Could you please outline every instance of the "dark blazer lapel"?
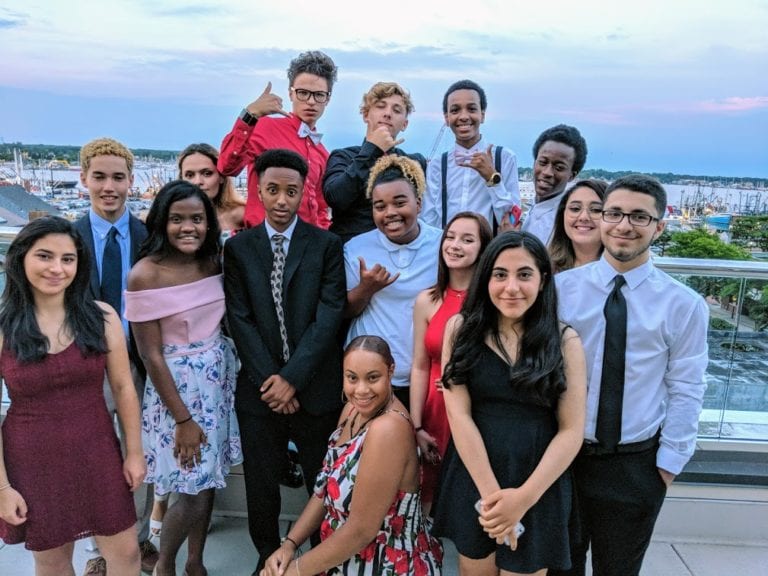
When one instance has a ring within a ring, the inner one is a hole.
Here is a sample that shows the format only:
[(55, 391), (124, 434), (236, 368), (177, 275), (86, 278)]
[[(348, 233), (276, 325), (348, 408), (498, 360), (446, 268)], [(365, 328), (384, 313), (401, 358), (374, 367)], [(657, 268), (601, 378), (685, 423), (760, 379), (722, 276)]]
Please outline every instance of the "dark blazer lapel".
[(309, 240), (309, 236), (307, 233), (307, 226), (310, 226), (298, 218), (290, 243), (284, 271), (283, 292), (286, 293), (286, 287), (290, 284), (292, 277), (298, 268)]
[(141, 245), (148, 235), (145, 225), (137, 218), (131, 214), (129, 216), (130, 244), (130, 251), (131, 249), (130, 259), (131, 265), (135, 264), (138, 259), (138, 253)]
[(254, 246), (257, 256), (264, 262), (264, 270), (266, 270), (268, 274), (272, 267), (273, 253), (270, 239), (268, 238), (265, 226), (261, 224), (255, 228), (254, 241)]
[(99, 276), (92, 229), (90, 222), (89, 214), (86, 214), (77, 221), (76, 225), (82, 237), (89, 254), (91, 258), (90, 262), (91, 266), (90, 283), (90, 287), (93, 295), (96, 299), (100, 297), (100, 280)]

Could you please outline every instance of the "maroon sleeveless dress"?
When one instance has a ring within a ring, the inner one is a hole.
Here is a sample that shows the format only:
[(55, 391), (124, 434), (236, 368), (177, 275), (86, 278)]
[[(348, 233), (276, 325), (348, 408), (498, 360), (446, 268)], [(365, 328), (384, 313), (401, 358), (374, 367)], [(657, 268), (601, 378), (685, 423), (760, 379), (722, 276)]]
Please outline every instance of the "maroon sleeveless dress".
[(84, 357), (74, 342), (68, 348), (39, 362), (20, 364), (6, 347), (0, 354), (0, 370), (7, 386), (11, 404), (2, 427), (4, 459), (9, 481), (25, 500), (28, 508), (27, 521), (15, 527), (0, 520), (0, 537), (8, 544), (25, 542), (26, 548), (35, 551), (47, 550), (92, 535), (114, 535), (132, 526), (136, 520), (133, 498), (122, 472), (121, 450), (103, 395), (106, 355)]

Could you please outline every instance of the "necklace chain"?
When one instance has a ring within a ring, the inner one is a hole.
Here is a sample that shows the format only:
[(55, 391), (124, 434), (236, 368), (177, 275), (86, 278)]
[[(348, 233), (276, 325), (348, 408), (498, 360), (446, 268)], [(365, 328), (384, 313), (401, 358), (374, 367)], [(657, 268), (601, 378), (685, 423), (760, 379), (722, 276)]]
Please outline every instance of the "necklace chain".
[(357, 421), (358, 415), (359, 417), (359, 412), (356, 412), (352, 419), (350, 423), (350, 437), (354, 437), (360, 433), (363, 429), (369, 423), (374, 419), (383, 414), (392, 403), (391, 397), (390, 400), (368, 419), (361, 423), (356, 432), (354, 432), (354, 427)]

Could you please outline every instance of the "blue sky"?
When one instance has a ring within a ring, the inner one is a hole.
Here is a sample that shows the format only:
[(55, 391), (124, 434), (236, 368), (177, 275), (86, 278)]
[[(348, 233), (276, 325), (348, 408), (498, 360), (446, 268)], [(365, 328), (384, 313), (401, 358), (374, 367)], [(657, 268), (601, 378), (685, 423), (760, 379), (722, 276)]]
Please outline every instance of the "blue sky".
[(471, 78), (487, 90), (489, 106), (483, 133), (492, 142), (516, 150), (520, 166), (531, 166), (531, 145), (541, 130), (561, 122), (578, 126), (589, 144), (588, 168), (768, 178), (768, 3), (764, 0), (581, 0), (552, 0), (546, 3), (512, 0), (398, 0), (364, 5), (358, 0), (271, 2), (248, 0), (79, 0), (75, 3), (52, 0), (0, 1), (0, 140), (78, 145), (97, 136), (114, 136), (132, 147), (179, 149), (196, 140), (219, 145), (242, 107), (254, 99), (269, 81), (287, 103), (286, 69), (290, 59), (303, 50), (320, 49), (335, 58), (340, 77), (326, 112), (318, 125), (328, 149), (360, 143), (365, 130), (357, 109), (362, 95), (376, 80), (394, 80), (409, 88), (416, 106), (402, 147), (427, 154), (450, 146), (449, 132), (438, 142), (442, 121), (441, 103), (444, 90), (456, 79)]

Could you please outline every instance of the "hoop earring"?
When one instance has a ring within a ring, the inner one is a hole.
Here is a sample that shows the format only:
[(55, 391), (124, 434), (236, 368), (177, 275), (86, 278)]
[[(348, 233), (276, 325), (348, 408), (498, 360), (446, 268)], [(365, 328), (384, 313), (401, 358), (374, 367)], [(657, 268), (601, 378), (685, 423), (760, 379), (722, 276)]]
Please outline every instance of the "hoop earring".
[(342, 404), (346, 404), (348, 401), (348, 399), (345, 394), (342, 388), (341, 395), (341, 400)]

